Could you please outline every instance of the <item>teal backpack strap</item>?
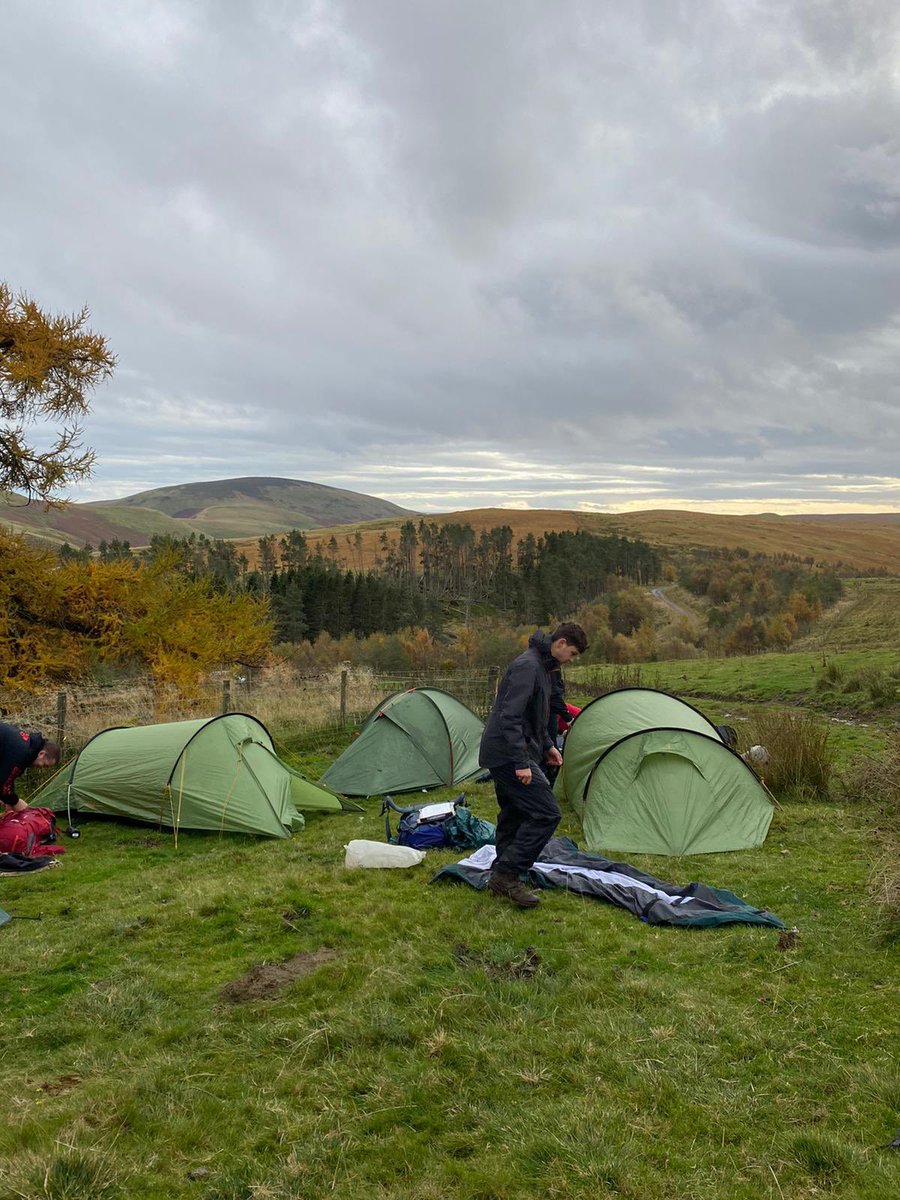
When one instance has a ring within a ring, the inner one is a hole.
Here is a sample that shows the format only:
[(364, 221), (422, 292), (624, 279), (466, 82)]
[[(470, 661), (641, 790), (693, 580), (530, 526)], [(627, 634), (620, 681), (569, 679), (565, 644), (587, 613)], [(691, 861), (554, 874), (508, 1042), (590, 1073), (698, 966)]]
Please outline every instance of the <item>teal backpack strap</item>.
[(402, 807), (397, 805), (389, 794), (384, 794), (381, 813), (385, 818), (385, 828), (387, 841), (394, 844), (398, 844), (398, 838), (393, 835), (390, 822), (390, 812), (391, 810), (403, 816), (417, 812), (423, 805), (420, 804), (407, 807)]
[(389, 794), (384, 796), (381, 813), (385, 819), (385, 825), (386, 839), (388, 843), (396, 844), (396, 840), (393, 835), (390, 820), (390, 808), (396, 808)]

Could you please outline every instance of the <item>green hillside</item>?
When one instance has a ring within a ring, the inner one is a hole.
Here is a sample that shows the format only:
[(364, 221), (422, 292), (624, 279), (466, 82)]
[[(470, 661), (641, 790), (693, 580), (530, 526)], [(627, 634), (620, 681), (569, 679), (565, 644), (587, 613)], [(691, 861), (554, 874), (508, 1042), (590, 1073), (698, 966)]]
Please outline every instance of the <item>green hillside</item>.
[(381, 498), (310, 482), (277, 478), (253, 477), (175, 485), (108, 501), (69, 504), (64, 507), (45, 510), (43, 505), (11, 493), (0, 494), (0, 523), (12, 530), (51, 544), (94, 545), (117, 538), (138, 546), (145, 545), (155, 533), (183, 537), (195, 532), (215, 538), (254, 538), (295, 528), (307, 529), (408, 516), (407, 511)]
[(89, 543), (95, 547), (101, 542), (117, 539), (128, 541), (134, 546), (146, 544), (154, 534), (169, 534), (180, 538), (191, 533), (196, 526), (149, 509), (124, 508), (114, 503), (97, 506), (71, 503), (62, 508), (45, 509), (41, 503), (26, 502), (25, 498), (6, 493), (7, 503), (0, 503), (0, 523), (14, 532), (56, 546), (66, 543), (79, 546)]
[(832, 652), (856, 649), (891, 649), (895, 655), (900, 651), (900, 580), (888, 578), (862, 578), (845, 580), (845, 596), (833, 609), (826, 612), (809, 637), (798, 645), (802, 648), (808, 646)]
[[(247, 477), (170, 486), (136, 494), (115, 502), (116, 508), (154, 510), (191, 525), (214, 537), (251, 537), (280, 532), (293, 528), (310, 528), (405, 516), (407, 511), (387, 501), (364, 494), (312, 482), (270, 477)], [(108, 506), (105, 502), (87, 506), (104, 511)]]

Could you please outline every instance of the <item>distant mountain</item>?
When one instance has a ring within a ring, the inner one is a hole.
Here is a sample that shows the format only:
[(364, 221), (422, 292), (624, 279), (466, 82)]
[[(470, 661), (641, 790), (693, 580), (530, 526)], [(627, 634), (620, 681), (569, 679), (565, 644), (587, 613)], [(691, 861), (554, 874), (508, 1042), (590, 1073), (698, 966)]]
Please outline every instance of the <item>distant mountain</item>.
[(0, 523), (52, 543), (93, 544), (118, 538), (135, 546), (146, 545), (154, 534), (170, 534), (180, 538), (194, 532), (222, 538), (255, 537), (296, 528), (306, 529), (407, 516), (409, 511), (380, 498), (312, 482), (268, 477), (250, 477), (168, 486), (114, 500), (77, 504), (46, 512), (40, 503), (26, 503), (23, 497), (6, 494), (6, 503), (0, 503)]

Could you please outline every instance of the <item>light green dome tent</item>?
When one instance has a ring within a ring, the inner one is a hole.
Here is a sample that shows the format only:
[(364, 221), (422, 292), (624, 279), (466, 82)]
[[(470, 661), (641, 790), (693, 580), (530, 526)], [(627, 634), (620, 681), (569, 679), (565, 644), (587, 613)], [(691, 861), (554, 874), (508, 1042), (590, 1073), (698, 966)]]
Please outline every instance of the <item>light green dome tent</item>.
[(172, 828), (177, 836), (179, 829), (212, 830), (287, 837), (305, 825), (300, 810), (338, 811), (347, 805), (340, 798), (308, 780), (277, 758), (269, 732), (256, 718), (242, 713), (229, 713), (213, 718), (128, 728), (112, 728), (99, 733), (34, 796), (32, 802), (61, 811), (100, 813), (145, 821)]
[(557, 796), (568, 801), (580, 818), (588, 849), (679, 855), (737, 850), (762, 845), (774, 810), (768, 794), (750, 767), (724, 744), (714, 725), (696, 709), (671, 694), (649, 689), (628, 688), (610, 692), (587, 705), (572, 723), (564, 746), (564, 761), (556, 783)]
[(479, 772), (478, 755), (484, 726), (478, 717), (462, 702), (439, 688), (421, 687), (395, 693), (381, 702), (365, 720), (356, 739), (323, 775), (322, 782), (330, 788), (347, 796), (365, 797), (455, 785)]

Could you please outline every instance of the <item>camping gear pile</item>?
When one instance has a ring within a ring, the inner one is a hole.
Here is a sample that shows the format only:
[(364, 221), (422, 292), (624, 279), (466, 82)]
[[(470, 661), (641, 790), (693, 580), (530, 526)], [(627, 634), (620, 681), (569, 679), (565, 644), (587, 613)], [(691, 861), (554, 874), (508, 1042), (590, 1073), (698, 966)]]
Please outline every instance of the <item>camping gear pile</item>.
[[(397, 806), (390, 795), (385, 796), (382, 808), (388, 842), (423, 850), (440, 848), (477, 849), (495, 841), (496, 827), (493, 823), (477, 818), (465, 804), (465, 795), (461, 794), (452, 801), (404, 807)], [(391, 831), (391, 811), (401, 815), (396, 837)]]
[(65, 848), (56, 842), (56, 816), (48, 807), (30, 807), (20, 811), (11, 810), (0, 816), (0, 874), (34, 871), (53, 865), (55, 856), (65, 854)]

